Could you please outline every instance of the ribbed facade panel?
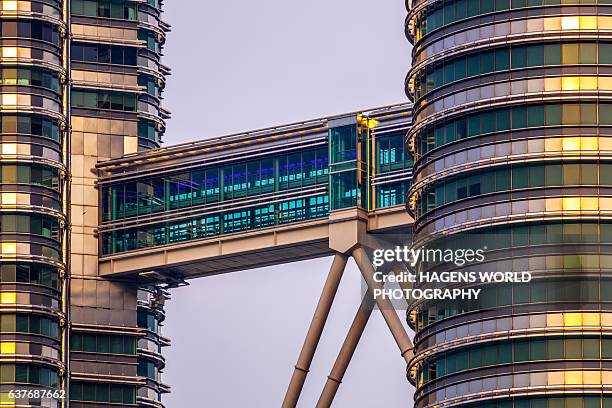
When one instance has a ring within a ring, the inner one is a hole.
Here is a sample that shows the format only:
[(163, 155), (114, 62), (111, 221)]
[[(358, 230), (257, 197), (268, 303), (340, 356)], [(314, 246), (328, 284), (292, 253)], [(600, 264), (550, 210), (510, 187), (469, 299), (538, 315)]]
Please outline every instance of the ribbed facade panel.
[[(415, 345), (416, 355), (409, 367), (408, 378), (417, 386), (415, 407), (612, 407), (612, 314), (611, 310), (612, 220), (612, 6), (610, 1), (567, 1), (511, 0), (410, 1), (405, 31), (413, 44), (413, 66), (406, 79), (406, 92), (414, 102), (414, 125), (406, 137), (415, 158), (414, 184), (408, 195), (408, 210), (415, 215), (415, 245), (438, 249), (487, 248), (485, 261), (466, 268), (475, 271), (531, 271), (535, 280), (529, 283), (486, 285), (478, 301), (419, 301), (411, 304), (407, 320), (416, 330)], [(420, 272), (467, 269), (441, 264), (424, 266)]]
[[(164, 367), (160, 363), (151, 370), (148, 362), (155, 359), (141, 349), (141, 343), (149, 336), (147, 328), (141, 326), (139, 284), (136, 279), (110, 280), (100, 278), (98, 270), (99, 242), (96, 230), (100, 222), (96, 163), (160, 146), (168, 113), (161, 106), (165, 77), (170, 72), (160, 61), (168, 25), (161, 20), (162, 2), (157, 0), (140, 1), (126, 0), (71, 0), (71, 71), (72, 141), (71, 150), (72, 166), (71, 315), (71, 364), (72, 380), (71, 398), (73, 407), (133, 406), (162, 407), (161, 394), (169, 389), (161, 383), (159, 371)], [(159, 381), (150, 382), (151, 376)]]
[(0, 1), (0, 175), (0, 402), (22, 407), (34, 406), (57, 407), (62, 405), (61, 398), (38, 399), (25, 396), (8, 396), (11, 390), (67, 390), (67, 366), (64, 352), (66, 325), (65, 291), (67, 212), (66, 204), (67, 174), (66, 140), (67, 134), (67, 108), (65, 104), (67, 77), (66, 49), (67, 19), (62, 2), (53, 0), (37, 1)]

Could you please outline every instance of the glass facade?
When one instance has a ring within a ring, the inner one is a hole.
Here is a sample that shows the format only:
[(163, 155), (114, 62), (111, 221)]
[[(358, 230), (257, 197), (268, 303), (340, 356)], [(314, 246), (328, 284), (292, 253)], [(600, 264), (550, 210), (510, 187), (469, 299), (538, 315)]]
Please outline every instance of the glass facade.
[(374, 148), (374, 159), (375, 163), (373, 175), (370, 178), (370, 183), (372, 187), (371, 196), (370, 209), (381, 209), (405, 204), (406, 195), (411, 185), (412, 177), (413, 159), (405, 143), (405, 137), (406, 129), (402, 129), (389, 132), (376, 133), (376, 130), (372, 131), (371, 137)]
[(186, 163), (189, 170), (182, 170), (180, 165), (169, 172), (160, 172), (164, 167), (159, 165), (151, 175), (121, 178), (101, 183), (102, 208), (102, 254), (107, 255), (264, 228), (327, 218), (330, 212), (339, 209), (359, 207), (368, 211), (403, 205), (410, 184), (413, 161), (405, 149), (404, 133), (410, 122), (404, 118), (390, 128), (381, 125), (381, 131), (376, 130), (375, 120), (361, 115), (353, 115), (345, 118), (329, 120), (326, 141), (297, 148), (281, 145), (276, 149), (278, 153), (265, 154), (256, 159), (248, 157), (231, 160), (221, 165), (194, 165)]
[[(612, 10), (610, 1), (449, 0), (439, 1), (412, 1), (405, 29), (413, 45), (413, 67), (406, 79), (406, 92), (414, 103), (415, 125), (407, 132), (406, 141), (415, 158), (413, 185), (407, 194), (409, 211), (415, 216), (414, 245), (436, 251), (485, 249), (484, 259), (460, 266), (442, 260), (419, 264), (416, 273), (462, 271), (531, 272), (534, 280), (529, 283), (459, 283), (452, 287), (482, 289), (479, 299), (438, 301), (432, 300), (411, 301), (406, 320), (415, 330), (415, 357), (408, 365), (408, 378), (416, 385), (415, 408), (438, 406), (503, 408), (524, 407), (609, 407), (612, 378), (611, 290), (612, 286), (612, 225), (610, 221), (612, 169), (608, 167), (612, 121), (609, 75), (611, 45), (599, 35), (608, 31)], [(445, 288), (450, 285), (439, 283), (427, 287)]]
[(539, 68), (547, 66), (557, 66), (570, 64), (579, 65), (612, 64), (612, 42), (596, 42), (555, 43), (549, 44), (519, 45), (499, 49), (459, 56), (455, 59), (444, 59), (436, 63), (432, 63), (428, 70), (415, 77), (415, 97), (419, 98), (434, 90), (457, 81), (495, 72), (531, 68)]
[[(330, 119), (314, 130), (308, 123), (286, 126), (294, 131), (271, 134), (264, 143), (248, 134), (241, 140), (228, 136), (227, 145), (205, 153), (203, 162), (160, 165), (154, 172), (107, 181), (99, 178), (96, 165), (126, 157), (157, 155), (169, 114), (162, 106), (166, 77), (171, 71), (161, 62), (168, 26), (161, 18), (163, 2), (156, 0), (0, 0), (0, 35), (4, 41), (0, 66), (0, 191), (0, 406), (87, 407), (125, 406), (163, 408), (162, 395), (170, 391), (163, 381), (164, 359), (161, 352), (170, 343), (162, 334), (166, 292), (135, 274), (111, 281), (103, 278), (97, 265), (100, 257), (146, 248), (309, 221), (324, 221), (332, 210), (359, 207), (368, 212), (403, 205), (410, 184), (412, 161), (405, 151), (403, 136), (409, 122), (408, 107), (402, 105), (351, 116), (351, 126), (328, 126)], [(9, 397), (8, 390), (23, 388), (66, 390), (67, 401)]]
[(411, 34), (418, 40), (424, 39), (423, 37), (449, 25), (459, 22), (466, 19), (502, 11), (517, 10), (522, 10), (533, 7), (571, 5), (608, 5), (612, 4), (612, 0), (446, 0), (441, 2), (437, 2), (421, 11), (412, 22), (414, 25), (414, 30)]
[(367, 208), (367, 170), (364, 163), (367, 153), (367, 141), (368, 137), (367, 128), (357, 123), (330, 128), (329, 133), (330, 168), (330, 183), (331, 210), (336, 210), (353, 207)]
[[(63, 371), (66, 355), (63, 351), (66, 341), (65, 319), (67, 308), (62, 299), (66, 296), (67, 228), (66, 187), (68, 158), (65, 148), (68, 135), (66, 128), (67, 106), (63, 103), (67, 88), (61, 79), (66, 76), (66, 64), (63, 58), (66, 51), (66, 38), (60, 34), (67, 27), (60, 1), (0, 1), (0, 35), (2, 39), (2, 58), (0, 62), (0, 199), (0, 382), (0, 406), (41, 406), (41, 401), (27, 396), (17, 399), (9, 397), (8, 391), (12, 389), (51, 390), (68, 390), (67, 375)], [(60, 398), (52, 398), (44, 402), (46, 407), (60, 407)]]
[[(162, 364), (157, 364), (156, 382), (151, 382), (138, 371), (140, 360), (153, 356), (161, 361), (161, 347), (170, 344), (159, 335), (155, 352), (136, 346), (148, 337), (138, 325), (139, 282), (136, 276), (112, 282), (100, 278), (96, 260), (102, 253), (99, 236), (93, 231), (98, 227), (101, 200), (98, 195), (96, 163), (159, 147), (165, 131), (165, 121), (170, 115), (162, 106), (163, 91), (170, 69), (162, 64), (162, 53), (169, 25), (162, 20), (162, 2), (123, 0), (63, 0), (70, 5), (72, 40), (69, 45), (71, 62), (70, 79), (72, 174), (72, 214), (78, 214), (72, 219), (71, 250), (71, 304), (72, 326), (70, 340), (70, 355), (73, 378), (69, 395), (72, 407), (100, 407), (117, 406), (163, 408), (162, 395), (170, 390), (161, 380)], [(143, 203), (147, 198), (137, 195), (139, 202), (132, 206), (129, 185), (116, 195), (128, 198), (115, 206), (114, 220), (126, 219), (157, 211), (153, 194), (148, 204)], [(168, 208), (183, 208), (184, 194), (167, 192), (173, 203)], [(120, 239), (123, 246), (133, 245), (126, 236)], [(138, 191), (150, 191), (139, 184)]]
[(115, 184), (102, 188), (103, 206), (103, 221), (112, 221), (177, 209), (195, 207), (210, 204), (220, 204), (245, 197), (252, 197), (307, 187), (326, 184), (328, 176), (328, 155), (326, 149), (311, 149), (299, 152), (273, 156), (226, 166), (212, 167), (204, 167), (186, 173), (178, 172), (166, 175), (144, 178), (128, 183)]
[(267, 204), (222, 212), (213, 211), (204, 213), (193, 218), (171, 222), (141, 226), (134, 228), (119, 230), (103, 235), (102, 246), (103, 255), (175, 243), (233, 233), (303, 221), (318, 219), (327, 217), (329, 212), (329, 201), (327, 193), (310, 197), (283, 201), (273, 204)]

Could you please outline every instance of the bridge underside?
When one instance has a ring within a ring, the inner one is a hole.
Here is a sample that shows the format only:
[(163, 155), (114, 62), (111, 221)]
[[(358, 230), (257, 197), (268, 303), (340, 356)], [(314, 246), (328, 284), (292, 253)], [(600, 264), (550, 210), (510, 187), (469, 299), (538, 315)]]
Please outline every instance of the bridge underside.
[(407, 215), (402, 205), (365, 214), (346, 212), (326, 219), (293, 224), (280, 227), (274, 227), (194, 241), (103, 257), (99, 261), (100, 275), (104, 277), (121, 277), (138, 275), (143, 279), (171, 284), (176, 284), (188, 279), (282, 264), (328, 256), (338, 252), (342, 252), (351, 250), (351, 244), (343, 242), (352, 241), (359, 232), (352, 227), (355, 221), (360, 221), (366, 233), (373, 236), (399, 236), (409, 240), (413, 220)]

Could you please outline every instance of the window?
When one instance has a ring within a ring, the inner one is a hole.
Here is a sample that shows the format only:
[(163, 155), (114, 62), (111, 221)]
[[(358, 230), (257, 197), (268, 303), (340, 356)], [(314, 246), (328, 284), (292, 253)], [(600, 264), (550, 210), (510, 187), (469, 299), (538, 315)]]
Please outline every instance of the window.
[(441, 147), (464, 137), (473, 137), (489, 133), (524, 129), (530, 127), (555, 126), (596, 125), (612, 124), (612, 119), (607, 115), (612, 115), (612, 104), (596, 103), (550, 104), (521, 106), (485, 111), (423, 128), (416, 136), (416, 151), (418, 159), (435, 148)]
[(27, 215), (23, 214), (2, 214), (0, 217), (0, 233), (19, 233), (39, 235), (48, 238), (59, 240), (59, 220), (55, 218), (46, 215), (38, 214)]
[(557, 44), (550, 45), (544, 45), (544, 61), (545, 65), (559, 65), (562, 63), (561, 58), (561, 47)]
[(137, 66), (137, 48), (116, 45), (96, 44), (74, 42), (71, 46), (71, 57), (73, 61), (93, 63), (102, 63), (106, 64), (110, 63), (120, 65)]
[(4, 37), (18, 37), (29, 38), (50, 43), (56, 46), (59, 46), (59, 32), (58, 27), (49, 23), (36, 20), (29, 20), (17, 21), (3, 20), (0, 27), (0, 34)]
[(46, 367), (32, 364), (0, 364), (0, 382), (5, 383), (12, 383), (29, 384), (53, 388), (57, 388), (59, 385), (59, 375), (57, 371), (50, 369)]
[(160, 45), (157, 40), (157, 36), (156, 36), (155, 32), (144, 29), (139, 29), (138, 36), (139, 40), (144, 41), (148, 50), (154, 52), (160, 52)]
[(70, 399), (74, 401), (108, 402), (118, 404), (136, 404), (136, 391), (134, 386), (96, 383), (96, 384), (72, 381), (70, 385)]
[(494, 72), (506, 71), (511, 68), (516, 69), (554, 65), (597, 64), (598, 48), (601, 62), (607, 58), (601, 53), (612, 48), (608, 43), (594, 43), (572, 43), (505, 47), (492, 51), (480, 51), (428, 66), (426, 71), (419, 72), (415, 78), (415, 97), (419, 99), (426, 94), (442, 86), (461, 79)]
[(150, 96), (157, 97), (159, 96), (159, 88), (157, 82), (155, 78), (149, 75), (141, 74), (138, 78), (138, 85), (144, 87), (146, 91)]
[(50, 267), (46, 265), (33, 263), (31, 264), (2, 264), (0, 267), (0, 283), (25, 283), (39, 285), (49, 287), (56, 290), (59, 290), (59, 271), (55, 268)]
[(136, 7), (135, 3), (125, 0), (71, 0), (71, 10), (72, 14), (93, 17), (100, 17), (117, 19), (136, 20), (137, 16)]
[(136, 111), (136, 95), (128, 93), (110, 92), (106, 91), (72, 90), (72, 106), (76, 108), (97, 109), (108, 109), (132, 112)]
[[(458, 350), (439, 353), (425, 360), (422, 365), (418, 367), (417, 377), (423, 378), (426, 383), (442, 376), (465, 370), (503, 364), (538, 361), (565, 359), (600, 359), (600, 346), (606, 348), (610, 341), (609, 339), (591, 338), (578, 338), (564, 337), (562, 338), (538, 338), (526, 340), (514, 340), (482, 345), (478, 347), (464, 347)], [(609, 358), (604, 354), (604, 358)]]
[[(595, 186), (601, 185), (606, 186), (612, 182), (611, 165), (606, 164), (586, 163), (578, 164), (566, 163), (564, 164), (525, 165), (513, 165), (503, 169), (478, 171), (458, 176), (452, 177), (433, 183), (426, 187), (419, 198), (421, 202), (417, 207), (417, 216), (422, 216), (423, 212), (419, 208), (426, 208), (430, 210), (453, 202), (459, 199), (497, 192), (503, 192), (513, 189), (519, 189), (541, 187), (572, 186), (590, 185)], [(430, 206), (429, 195), (434, 196)]]
[(136, 338), (128, 336), (77, 333), (71, 333), (70, 343), (71, 350), (76, 351), (105, 354), (115, 354), (136, 355)]
[(137, 372), (139, 376), (145, 377), (153, 380), (157, 380), (158, 376), (158, 370), (156, 365), (152, 362), (147, 360), (139, 359)]
[(146, 119), (139, 119), (138, 126), (138, 137), (156, 142), (159, 142), (161, 137), (157, 128), (156, 123), (150, 120)]

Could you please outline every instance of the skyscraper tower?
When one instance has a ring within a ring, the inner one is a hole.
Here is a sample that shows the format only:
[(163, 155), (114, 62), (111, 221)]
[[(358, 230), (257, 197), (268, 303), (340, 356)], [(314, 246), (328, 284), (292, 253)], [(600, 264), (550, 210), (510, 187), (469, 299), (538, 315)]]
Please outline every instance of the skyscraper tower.
[[(161, 20), (161, 1), (107, 0), (1, 0), (0, 5), (1, 38), (0, 51), (1, 134), (0, 139), (1, 197), (0, 210), (0, 405), (60, 407), (70, 400), (73, 407), (107, 406), (111, 405), (161, 407), (160, 394), (168, 390), (158, 375), (164, 364), (160, 349), (168, 342), (158, 333), (158, 323), (163, 320), (163, 293), (154, 287), (141, 287), (132, 279), (110, 281), (100, 278), (98, 272), (98, 194), (96, 184), (96, 162), (159, 146), (168, 114), (161, 106), (161, 95), (169, 69), (161, 64), (162, 49), (169, 26)], [(66, 394), (42, 398), (38, 395), (8, 395), (14, 389), (25, 390), (58, 389)]]
[[(68, 9), (59, 1), (1, 1), (0, 5), (1, 41), (0, 47), (1, 139), (0, 159), (1, 177), (0, 232), (1, 247), (0, 264), (0, 404), (15, 402), (7, 394), (19, 384), (35, 389), (46, 387), (65, 390), (68, 386), (66, 341), (68, 337), (67, 317), (68, 313), (67, 245), (68, 239), (69, 122), (70, 110), (69, 104), (68, 16)], [(61, 398), (47, 400), (42, 406), (60, 406)], [(34, 405), (35, 399), (26, 397), (19, 401), (26, 406)]]
[[(413, 45), (413, 65), (406, 79), (406, 91), (414, 103), (414, 125), (406, 137), (415, 157), (414, 184), (408, 196), (409, 211), (415, 215), (415, 245), (439, 249), (487, 248), (485, 262), (468, 266), (471, 271), (532, 271), (532, 283), (485, 285), (479, 300), (413, 302), (407, 319), (416, 331), (414, 358), (409, 366), (409, 378), (416, 386), (416, 408), (440, 406), (502, 408), (598, 408), (612, 406), (612, 284), (611, 278), (612, 208), (612, 76), (612, 2), (605, 0), (455, 0), (437, 1), (411, 0), (405, 30)], [(421, 270), (443, 270), (462, 269), (448, 264), (427, 264)]]
[[(163, 295), (152, 288), (142, 288), (134, 279), (110, 280), (100, 277), (98, 269), (99, 243), (97, 231), (99, 218), (96, 163), (159, 146), (168, 113), (161, 106), (161, 95), (169, 69), (162, 64), (161, 59), (168, 25), (161, 20), (162, 0), (137, 1), (129, 0), (71, 0), (71, 78), (72, 82), (71, 189), (71, 295), (70, 299), (71, 343), (71, 406), (88, 407), (94, 402), (102, 406), (110, 403), (146, 407), (161, 407), (161, 394), (168, 389), (161, 381), (159, 371), (165, 366), (160, 347), (168, 343), (159, 333), (158, 323), (165, 318), (159, 301)], [(136, 205), (136, 194), (125, 198)]]

